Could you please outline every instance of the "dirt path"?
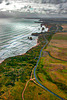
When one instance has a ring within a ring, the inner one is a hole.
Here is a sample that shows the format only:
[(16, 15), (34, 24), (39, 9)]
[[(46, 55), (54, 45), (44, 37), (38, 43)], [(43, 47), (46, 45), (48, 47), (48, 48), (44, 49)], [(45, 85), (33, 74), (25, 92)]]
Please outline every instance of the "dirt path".
[(23, 96), (27, 86), (30, 80), (29, 79), (26, 83), (25, 87), (22, 93), (22, 99), (24, 100), (24, 97)]
[(24, 93), (26, 89), (29, 82), (30, 81), (32, 81), (37, 84), (34, 80), (36, 78), (32, 78), (33, 73), (34, 69), (34, 67), (31, 73), (30, 79), (26, 82), (25, 87), (22, 93), (22, 100), (24, 100)]

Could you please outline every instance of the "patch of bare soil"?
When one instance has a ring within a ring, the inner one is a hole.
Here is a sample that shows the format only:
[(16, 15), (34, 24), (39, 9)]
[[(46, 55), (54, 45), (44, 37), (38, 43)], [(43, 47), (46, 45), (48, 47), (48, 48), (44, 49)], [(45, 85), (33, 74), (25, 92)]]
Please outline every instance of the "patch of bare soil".
[(63, 25), (62, 24), (63, 30), (67, 30), (67, 24)]
[(55, 34), (67, 35), (67, 32), (59, 32)]
[[(50, 66), (52, 66), (48, 69), (51, 71), (56, 71), (60, 69), (61, 70), (66, 69), (66, 66), (62, 64), (57, 64), (53, 63), (55, 64), (51, 63)], [(52, 67), (54, 68), (51, 68)]]
[(49, 54), (47, 52), (43, 51), (42, 56), (43, 57), (45, 57)]
[(50, 51), (51, 56), (52, 56), (59, 59), (67, 61), (67, 40), (51, 40), (50, 45), (54, 46), (46, 49), (49, 51)]
[(50, 45), (51, 45), (63, 48), (67, 48), (67, 40), (51, 40)]

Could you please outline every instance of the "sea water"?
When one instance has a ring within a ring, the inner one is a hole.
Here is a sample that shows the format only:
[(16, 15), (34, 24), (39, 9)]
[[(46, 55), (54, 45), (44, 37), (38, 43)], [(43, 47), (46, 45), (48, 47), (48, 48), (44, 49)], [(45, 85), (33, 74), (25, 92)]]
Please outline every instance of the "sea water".
[(38, 28), (40, 25), (41, 24), (37, 23), (34, 22), (38, 20), (32, 19), (0, 19), (0, 63), (5, 59), (9, 57), (16, 56), (16, 55), (20, 55), (27, 52), (27, 51), (37, 44), (37, 38), (36, 36), (32, 36), (33, 40), (29, 40), (28, 37), (30, 37), (32, 33), (33, 33), (37, 32)]

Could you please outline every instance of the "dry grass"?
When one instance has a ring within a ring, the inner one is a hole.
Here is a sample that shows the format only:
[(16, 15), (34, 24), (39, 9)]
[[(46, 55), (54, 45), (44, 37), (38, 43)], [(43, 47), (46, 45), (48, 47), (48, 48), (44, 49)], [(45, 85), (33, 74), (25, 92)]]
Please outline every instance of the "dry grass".
[(63, 26), (62, 24), (63, 30), (67, 30), (67, 24), (64, 24)]
[(50, 93), (39, 86), (33, 83), (34, 82), (29, 82), (29, 83), (24, 95), (25, 99), (26, 100), (61, 100), (59, 99)]
[(67, 35), (67, 32), (59, 32), (55, 34), (60, 34)]
[(57, 47), (66, 48), (67, 46), (67, 40), (51, 40), (50, 45), (57, 46)]
[[(63, 36), (61, 40), (55, 39), (56, 40), (52, 39), (51, 41), (49, 45), (50, 45), (47, 49), (49, 52), (50, 50), (51, 55), (54, 55), (52, 56), (60, 59), (61, 58), (63, 60), (67, 60), (67, 40), (64, 40)], [(67, 34), (67, 33), (61, 33), (63, 32), (59, 33), (58, 33), (53, 36), (53, 38), (57, 36), (57, 38), (60, 33), (60, 35), (63, 34), (64, 38)]]
[[(38, 76), (44, 86), (51, 90), (55, 93), (64, 98), (65, 98), (65, 100), (67, 99), (67, 89), (66, 91), (67, 83), (67, 62), (61, 61), (64, 60), (66, 61), (67, 59), (67, 41), (65, 37), (67, 36), (67, 33), (61, 32), (56, 34), (55, 34), (52, 39), (47, 48), (43, 50), (43, 53), (39, 63), (39, 66), (38, 67), (40, 71), (38, 74)], [(50, 54), (50, 55), (46, 52), (44, 51), (48, 51)], [(57, 59), (61, 59), (62, 60), (59, 60)], [(66, 25), (65, 28), (67, 27)], [(56, 59), (54, 59), (55, 57)], [(42, 68), (42, 72), (41, 70)]]

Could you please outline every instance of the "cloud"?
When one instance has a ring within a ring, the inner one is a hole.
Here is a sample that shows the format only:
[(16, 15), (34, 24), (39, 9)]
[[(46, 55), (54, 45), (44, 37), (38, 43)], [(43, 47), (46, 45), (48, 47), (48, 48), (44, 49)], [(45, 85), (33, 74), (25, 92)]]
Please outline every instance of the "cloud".
[(0, 0), (0, 4), (2, 1), (4, 0)]

